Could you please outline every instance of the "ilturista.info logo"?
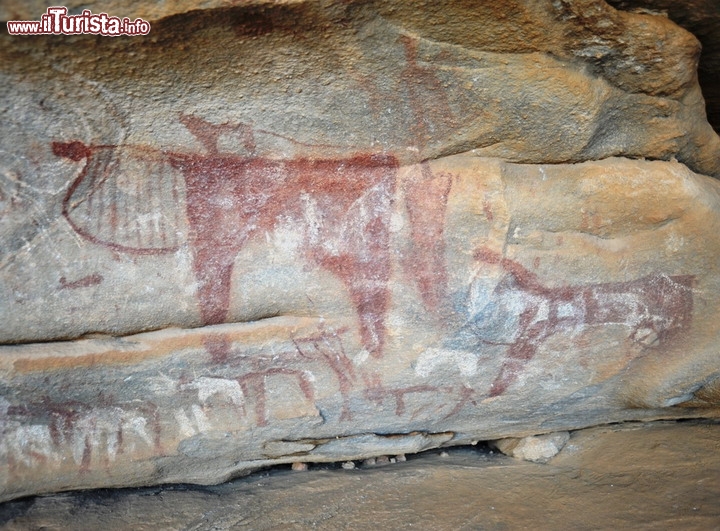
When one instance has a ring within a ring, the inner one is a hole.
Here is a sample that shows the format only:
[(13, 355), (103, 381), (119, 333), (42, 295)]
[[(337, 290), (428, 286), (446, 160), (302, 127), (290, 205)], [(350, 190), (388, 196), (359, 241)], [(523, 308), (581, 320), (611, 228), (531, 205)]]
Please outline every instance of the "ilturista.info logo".
[(8, 34), (15, 35), (69, 35), (88, 34), (108, 36), (139, 35), (145, 35), (149, 33), (151, 28), (150, 23), (140, 18), (131, 21), (128, 17), (121, 18), (104, 13), (94, 14), (89, 10), (85, 9), (81, 14), (73, 15), (68, 15), (68, 8), (61, 6), (48, 7), (45, 14), (41, 16), (39, 21), (7, 21)]

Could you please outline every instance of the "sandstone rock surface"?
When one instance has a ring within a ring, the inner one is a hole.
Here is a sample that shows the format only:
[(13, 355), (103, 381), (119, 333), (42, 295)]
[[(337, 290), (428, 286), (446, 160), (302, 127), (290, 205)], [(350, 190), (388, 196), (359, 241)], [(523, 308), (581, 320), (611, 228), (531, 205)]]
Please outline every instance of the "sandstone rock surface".
[(569, 432), (555, 432), (555, 433), (524, 437), (525, 438), (508, 438), (495, 441), (490, 441), (490, 446), (497, 449), (504, 454), (519, 459), (540, 463), (545, 463), (558, 454), (571, 438)]
[[(602, 2), (580, 1), (505, 4), (444, 2), (429, 10), (398, 3), (266, 2), (189, 13), (159, 12), (148, 37), (0, 37), (0, 117), (5, 128), (0, 143), (0, 498), (66, 489), (176, 482), (213, 483), (272, 464), (353, 460), (507, 437), (522, 437), (624, 420), (717, 416), (720, 385), (718, 343), (720, 194), (718, 182), (697, 172), (720, 175), (720, 140), (706, 122), (695, 74), (698, 42), (664, 17), (617, 12)], [(617, 155), (672, 161), (607, 158)]]
[(702, 45), (702, 51), (698, 71), (699, 80), (703, 90), (703, 96), (706, 101), (708, 120), (714, 127), (716, 131), (720, 130), (720, 6), (715, 0), (688, 0), (681, 2), (670, 0), (610, 0), (608, 3), (622, 10), (636, 10), (668, 17), (673, 21), (689, 31), (698, 38)]
[[(410, 453), (433, 447), (577, 428), (621, 420), (716, 415), (718, 379), (717, 272), (720, 184), (677, 163), (612, 160), (571, 165), (518, 165), (470, 156), (457, 156), (393, 170), (391, 183), (376, 185), (355, 200), (359, 220), (363, 209), (376, 213), (365, 219), (373, 239), (338, 238), (322, 220), (337, 226), (353, 226), (319, 200), (307, 202), (293, 224), (269, 227), (259, 240), (233, 248), (228, 284), (198, 295), (199, 313), (248, 322), (164, 330), (119, 338), (101, 338), (1, 347), (3, 485), (4, 497), (71, 488), (168, 482), (215, 482), (271, 464), (352, 460), (370, 456)], [(177, 280), (203, 274), (188, 257), (186, 269), (168, 267), (164, 254), (135, 255), (136, 278), (157, 278), (153, 293), (169, 292)], [(108, 276), (127, 267), (118, 250), (87, 242), (77, 249), (93, 254), (87, 261)], [(103, 282), (57, 290), (68, 306), (82, 312), (82, 301), (102, 298)], [(367, 246), (376, 246), (362, 269), (355, 269)], [(193, 306), (193, 292), (183, 298), (171, 292), (178, 305)], [(98, 306), (90, 304), (83, 320), (91, 319)], [(412, 195), (418, 190), (437, 192), (429, 197)]]
[(246, 527), (261, 531), (274, 529), (369, 530), (386, 527), (452, 530), (472, 527), (491, 530), (534, 528), (538, 527), (584, 529), (676, 529), (704, 531), (717, 527), (720, 516), (717, 500), (720, 496), (720, 425), (685, 422), (603, 427), (574, 432), (568, 446), (548, 464), (528, 463), (467, 448), (449, 450), (444, 458), (432, 451), (403, 463), (379, 468), (343, 470), (323, 470), (319, 465), (302, 474), (278, 470), (211, 487), (169, 486), (152, 488), (79, 492), (19, 500), (0, 506), (0, 523), (8, 530), (81, 528), (85, 529), (136, 530), (176, 529), (204, 531), (223, 531)]
[[(179, 114), (191, 114), (215, 123), (245, 124), (257, 133), (252, 146), (226, 130), (222, 151), (289, 157), (320, 153), (334, 157), (369, 151), (391, 153), (405, 164), (476, 149), (482, 155), (522, 162), (568, 162), (619, 156), (669, 159), (674, 156), (700, 173), (720, 176), (720, 140), (707, 123), (695, 69), (700, 48), (696, 38), (663, 17), (616, 11), (598, 0), (482, 3), (444, 0), (429, 7), (411, 2), (259, 2), (245, 6), (183, 13), (155, 21), (149, 36), (118, 39), (3, 36), (4, 79), (2, 97), (13, 129), (8, 130), (10, 152), (17, 154), (28, 133), (38, 145), (37, 164), (52, 165), (49, 142), (79, 139), (87, 144), (129, 143), (198, 152), (205, 146), (185, 128)], [(117, 16), (146, 14), (120, 4)], [(95, 9), (113, 11), (113, 4), (97, 3)]]

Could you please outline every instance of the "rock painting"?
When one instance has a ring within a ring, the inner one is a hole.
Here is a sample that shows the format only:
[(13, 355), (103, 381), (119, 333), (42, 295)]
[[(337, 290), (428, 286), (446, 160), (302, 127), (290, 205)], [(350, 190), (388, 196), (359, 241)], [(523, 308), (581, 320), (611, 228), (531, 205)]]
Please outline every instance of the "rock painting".
[(357, 378), (355, 366), (347, 354), (342, 341), (342, 334), (348, 331), (344, 329), (332, 331), (321, 328), (316, 335), (293, 339), (293, 343), (297, 353), (304, 359), (309, 361), (318, 360), (325, 363), (330, 368), (336, 379), (343, 402), (340, 420), (350, 420), (352, 416), (349, 403), (350, 393)]
[[(405, 68), (400, 72), (398, 89), (404, 94), (409, 106), (408, 114), (412, 119), (409, 125), (421, 159), (425, 159), (429, 155), (425, 152), (428, 145), (437, 134), (437, 130), (451, 130), (458, 127), (458, 122), (450, 105), (445, 84), (437, 75), (439, 71), (432, 61), (422, 60), (420, 50), (421, 40), (414, 36), (402, 33), (398, 38), (398, 43), (402, 46), (405, 60)], [(434, 105), (428, 106), (427, 101), (432, 101)]]
[[(207, 152), (191, 154), (130, 145), (86, 145), (78, 141), (52, 143), (53, 154), (77, 162), (85, 160), (85, 166), (69, 188), (63, 200), (62, 213), (74, 231), (87, 240), (119, 252), (148, 255), (174, 252), (184, 243), (181, 228), (187, 222), (187, 238), (193, 257), (193, 270), (198, 284), (197, 295), (203, 324), (210, 325), (228, 321), (232, 273), (236, 256), (249, 242), (282, 227), (293, 231), (301, 258), (340, 278), (358, 315), (361, 343), (371, 356), (381, 358), (386, 340), (385, 320), (390, 304), (389, 284), (391, 272), (390, 221), (395, 198), (398, 164), (392, 154), (366, 153), (336, 159), (310, 158), (274, 159), (253, 155), (256, 148), (252, 129), (244, 125), (212, 124), (193, 116), (181, 115), (180, 121), (198, 140)], [(404, 190), (414, 248), (403, 264), (405, 273), (413, 277), (428, 309), (436, 310), (444, 293), (446, 280), (443, 236), (445, 207), (452, 179), (446, 174), (433, 175), (428, 163), (421, 163)], [(230, 132), (240, 136), (248, 155), (221, 153), (218, 144), (221, 135)], [(184, 199), (185, 211), (176, 206)]]
[(443, 300), (448, 300), (448, 278), (445, 257), (445, 240), (444, 235), (446, 207), (452, 184), (452, 175), (446, 172), (433, 173), (427, 161), (414, 166), (414, 175), (404, 183), (405, 200), (409, 221), (412, 247), (402, 264), (408, 278), (414, 279), (426, 309), (436, 313), (440, 308)]
[(96, 273), (94, 274), (85, 276), (77, 280), (69, 281), (62, 275), (59, 280), (60, 289), (75, 289), (93, 286), (101, 284), (104, 280), (102, 275)]
[[(155, 406), (149, 402), (140, 408), (129, 410), (114, 406), (91, 407), (77, 402), (54, 403), (42, 402), (20, 406), (5, 406), (0, 413), (0, 432), (3, 436), (0, 442), (0, 454), (13, 470), (21, 466), (28, 467), (61, 463), (64, 458), (60, 449), (67, 447), (80, 473), (89, 470), (94, 463), (107, 467), (123, 453), (134, 454), (141, 452), (151, 453), (161, 450), (159, 416)], [(43, 420), (47, 423), (27, 424), (24, 419)]]
[(558, 287), (545, 287), (536, 276), (517, 262), (487, 248), (479, 248), (474, 257), (481, 263), (501, 266), (504, 274), (489, 298), (480, 301), (470, 300), (471, 317), (466, 329), (483, 345), (503, 345), (507, 346), (499, 373), (495, 378), (489, 391), (491, 397), (502, 395), (515, 382), (527, 363), (536, 355), (540, 346), (552, 336), (561, 333), (572, 335), (592, 326), (619, 325), (628, 328), (628, 339), (645, 348), (654, 348), (666, 344), (688, 330), (692, 321), (694, 276), (655, 274), (629, 281)]
[(315, 332), (296, 336), (287, 344), (277, 347), (269, 347), (260, 352), (248, 353), (242, 344), (233, 344), (231, 339), (220, 333), (208, 334), (202, 344), (213, 362), (208, 376), (183, 375), (177, 379), (161, 378), (157, 384), (161, 394), (184, 393), (187, 402), (194, 405), (187, 411), (178, 411), (175, 416), (184, 433), (197, 433), (208, 430), (201, 427), (213, 425), (213, 419), (208, 419), (205, 412), (216, 407), (232, 408), (237, 419), (248, 419), (259, 427), (267, 426), (271, 419), (272, 409), (268, 404), (269, 395), (281, 389), (293, 391), (305, 404), (307, 410), (314, 409), (318, 398), (315, 386), (316, 374), (330, 375), (331, 379), (326, 385), (334, 387), (339, 391), (342, 401), (340, 420), (351, 420), (349, 399), (358, 377), (358, 369), (347, 354), (342, 338), (350, 331), (345, 327), (334, 329), (321, 324)]
[(270, 417), (267, 405), (268, 388), (272, 383), (273, 378), (284, 378), (286, 386), (293, 385), (297, 387), (306, 401), (313, 404), (315, 400), (314, 379), (313, 373), (304, 368), (296, 368), (292, 365), (300, 358), (299, 353), (284, 349), (280, 352), (273, 352), (269, 355), (245, 356), (241, 349), (235, 349), (229, 339), (221, 334), (209, 334), (204, 341), (204, 345), (215, 365), (220, 364), (230, 368), (238, 376), (192, 378), (178, 387), (182, 390), (196, 390), (199, 403), (204, 406), (208, 399), (216, 395), (232, 405), (242, 417), (247, 416), (249, 406), (254, 409), (254, 419), (257, 426), (266, 426)]

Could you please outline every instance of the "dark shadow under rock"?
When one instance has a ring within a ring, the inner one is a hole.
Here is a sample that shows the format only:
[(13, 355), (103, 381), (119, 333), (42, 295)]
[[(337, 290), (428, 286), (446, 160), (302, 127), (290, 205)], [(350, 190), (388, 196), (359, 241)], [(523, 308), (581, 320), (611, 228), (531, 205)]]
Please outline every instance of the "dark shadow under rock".
[(703, 421), (619, 424), (574, 432), (565, 449), (546, 465), (520, 461), (473, 447), (428, 452), (406, 462), (380, 467), (360, 467), (350, 470), (322, 465), (300, 473), (278, 468), (211, 488), (182, 486), (78, 492), (13, 501), (0, 506), (0, 520), (7, 529), (148, 529), (219, 530), (243, 528), (262, 529), (517, 529), (537, 527), (560, 529), (712, 529), (720, 525), (720, 423)]

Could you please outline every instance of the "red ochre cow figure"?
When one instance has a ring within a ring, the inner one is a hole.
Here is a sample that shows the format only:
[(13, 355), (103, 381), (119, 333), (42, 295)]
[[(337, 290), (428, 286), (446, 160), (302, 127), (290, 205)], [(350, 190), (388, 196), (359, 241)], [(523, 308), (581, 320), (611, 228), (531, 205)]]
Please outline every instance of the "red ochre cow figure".
[[(75, 232), (87, 240), (119, 252), (145, 255), (175, 252), (184, 242), (180, 229), (187, 219), (188, 234), (202, 322), (207, 325), (227, 322), (230, 306), (231, 280), (235, 258), (248, 242), (285, 224), (302, 234), (298, 247), (304, 259), (331, 273), (341, 280), (359, 317), (360, 338), (364, 348), (376, 359), (382, 355), (386, 340), (385, 319), (390, 303), (389, 281), (391, 273), (390, 222), (397, 182), (398, 162), (394, 156), (382, 153), (360, 154), (338, 159), (318, 158), (275, 159), (257, 156), (253, 130), (244, 125), (212, 124), (193, 116), (181, 115), (180, 122), (205, 146), (204, 154), (181, 153), (134, 145), (87, 145), (78, 141), (52, 143), (53, 154), (78, 162), (84, 159), (86, 164), (69, 188), (63, 200), (62, 213)], [(428, 309), (436, 312), (444, 294), (446, 281), (443, 232), (445, 206), (451, 181), (445, 173), (434, 177), (427, 163), (420, 163), (414, 179), (404, 185), (413, 246), (402, 260), (403, 269), (413, 278)], [(247, 156), (219, 152), (221, 134), (240, 133)], [(432, 202), (428, 195), (439, 196), (433, 210)], [(185, 211), (176, 207), (184, 201)]]
[(693, 300), (692, 287), (696, 278), (692, 275), (680, 275), (652, 274), (632, 281), (588, 284), (576, 286), (546, 287), (539, 280), (536, 275), (517, 262), (487, 248), (479, 248), (474, 257), (482, 263), (501, 266), (505, 273), (482, 308), (471, 317), (470, 331), (481, 343), (507, 345), (505, 356), (498, 374), (491, 385), (489, 396), (494, 397), (504, 394), (517, 379), (528, 362), (533, 359), (541, 345), (552, 336), (561, 332), (575, 333), (591, 326), (617, 324), (630, 328), (629, 339), (645, 347), (656, 347), (667, 343), (689, 329), (692, 320)]

